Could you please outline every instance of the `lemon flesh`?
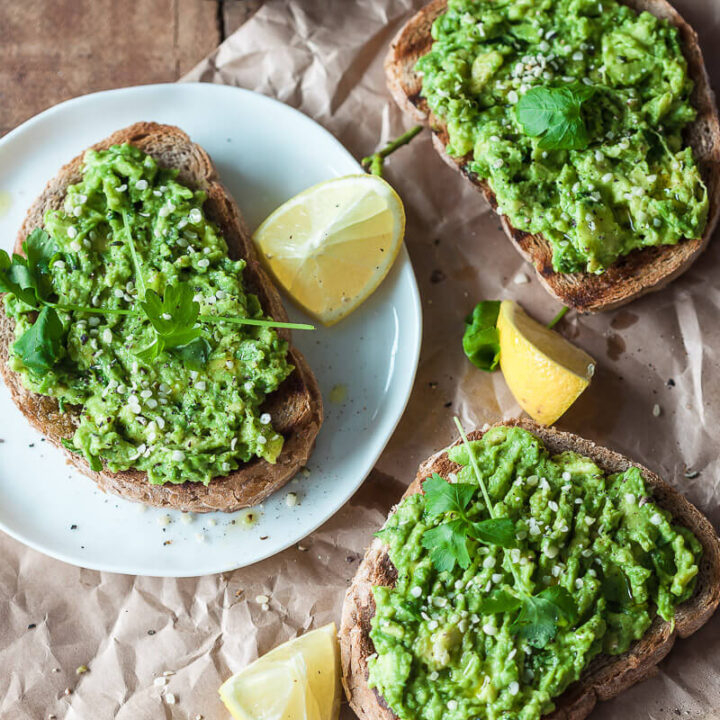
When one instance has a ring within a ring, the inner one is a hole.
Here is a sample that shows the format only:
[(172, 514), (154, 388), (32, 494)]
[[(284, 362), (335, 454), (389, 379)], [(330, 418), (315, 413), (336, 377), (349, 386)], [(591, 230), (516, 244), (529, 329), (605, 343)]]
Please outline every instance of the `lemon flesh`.
[(339, 178), (315, 185), (286, 202), (266, 219), (254, 234), (254, 240), (263, 264), (277, 283), (302, 309), (325, 325), (332, 325), (349, 314), (371, 295), (388, 273), (402, 245), (405, 226), (405, 215), (402, 201), (390, 185), (377, 176), (359, 175)]
[(501, 303), (497, 324), (500, 344), (500, 366), (508, 386), (521, 407), (535, 420), (541, 424), (550, 425), (566, 412), (588, 385), (596, 367), (593, 358), (558, 334), (529, 317), (519, 305), (512, 301), (506, 300)]
[(336, 626), (332, 623), (305, 634), (274, 649), (231, 677), (219, 689), (220, 697), (235, 720), (337, 720), (340, 704), (340, 666)]

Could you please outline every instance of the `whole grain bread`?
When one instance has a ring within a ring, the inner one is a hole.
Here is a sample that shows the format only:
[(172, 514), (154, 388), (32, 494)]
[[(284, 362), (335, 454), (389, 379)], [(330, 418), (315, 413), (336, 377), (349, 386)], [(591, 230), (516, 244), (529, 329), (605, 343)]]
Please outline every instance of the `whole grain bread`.
[[(151, 485), (143, 471), (131, 470), (114, 473), (109, 471), (93, 472), (83, 457), (67, 452), (69, 461), (95, 481), (101, 490), (150, 505), (195, 512), (224, 511), (229, 512), (257, 504), (290, 480), (308, 460), (323, 419), (322, 399), (316, 379), (300, 352), (291, 345), (288, 359), (296, 368), (276, 391), (268, 396), (262, 410), (271, 414), (274, 427), (286, 441), (275, 465), (255, 458), (229, 475), (213, 479), (208, 486), (198, 483)], [(221, 184), (209, 155), (177, 127), (147, 122), (140, 122), (115, 133), (92, 147), (97, 150), (126, 142), (138, 147), (164, 167), (178, 169), (178, 180), (193, 189), (202, 189), (208, 195), (203, 208), (207, 217), (218, 226), (228, 245), (230, 257), (248, 261), (243, 276), (247, 289), (257, 295), (266, 314), (279, 321), (288, 320), (277, 290), (259, 263), (250, 235), (231, 196)], [(5, 314), (4, 303), (0, 302), (0, 372), (15, 402), (27, 419), (55, 445), (62, 447), (61, 440), (74, 434), (80, 408), (70, 408), (62, 414), (55, 399), (28, 391), (22, 383), (20, 375), (10, 370), (8, 363), (10, 348), (14, 340), (14, 321)], [(30, 208), (17, 237), (14, 251), (21, 253), (21, 243), (32, 230), (42, 226), (45, 211), (62, 207), (68, 185), (80, 182), (83, 153), (62, 168)], [(290, 332), (282, 328), (278, 334), (290, 341)]]
[[(540, 280), (549, 292), (565, 304), (583, 312), (595, 312), (613, 309), (651, 291), (658, 290), (685, 271), (705, 248), (716, 226), (720, 210), (720, 126), (717, 109), (696, 33), (666, 0), (618, 0), (639, 12), (645, 10), (668, 21), (678, 28), (690, 76), (696, 85), (690, 100), (697, 111), (697, 118), (685, 131), (685, 140), (692, 148), (709, 196), (708, 222), (702, 238), (684, 240), (673, 246), (652, 247), (634, 251), (616, 262), (600, 275), (585, 273), (558, 273), (552, 267), (552, 248), (543, 235), (532, 235), (514, 228), (506, 216), (499, 215), (506, 234), (523, 257), (532, 263)], [(432, 47), (431, 24), (447, 7), (447, 0), (432, 0), (404, 25), (393, 40), (385, 62), (387, 85), (397, 104), (417, 122), (432, 128), (434, 146), (445, 162), (462, 173), (484, 196), (497, 213), (497, 201), (489, 185), (469, 170), (468, 165), (473, 156), (451, 157), (446, 151), (448, 135), (445, 123), (432, 113), (421, 93), (423, 79), (414, 69), (416, 61)]]
[[(590, 458), (606, 473), (622, 472), (632, 466), (639, 468), (656, 503), (672, 513), (675, 521), (693, 531), (704, 548), (696, 588), (692, 598), (677, 608), (674, 628), (658, 616), (642, 639), (632, 645), (626, 653), (616, 656), (599, 655), (592, 661), (579, 680), (556, 699), (556, 709), (546, 717), (550, 720), (582, 720), (591, 712), (597, 701), (610, 699), (634, 684), (654, 674), (658, 664), (670, 650), (678, 636), (684, 638), (698, 630), (712, 615), (720, 600), (720, 541), (710, 522), (683, 496), (648, 469), (615, 452), (575, 435), (539, 425), (529, 420), (517, 420), (497, 424), (524, 428), (541, 439), (551, 454), (571, 450)], [(368, 687), (368, 658), (375, 650), (369, 634), (375, 609), (372, 586), (393, 586), (398, 576), (383, 542), (377, 538), (372, 541), (346, 595), (343, 607), (340, 634), (343, 683), (350, 705), (361, 720), (397, 720), (396, 716), (376, 690)], [(446, 479), (461, 467), (449, 459), (445, 449), (425, 460), (403, 497), (419, 492), (424, 479), (436, 472)], [(469, 433), (469, 439), (479, 439), (485, 433), (477, 431)]]

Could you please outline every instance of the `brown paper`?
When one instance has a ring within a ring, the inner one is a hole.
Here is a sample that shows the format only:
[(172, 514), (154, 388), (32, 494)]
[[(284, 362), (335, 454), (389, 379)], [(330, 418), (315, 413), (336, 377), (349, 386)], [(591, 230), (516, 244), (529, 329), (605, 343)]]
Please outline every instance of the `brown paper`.
[[(228, 718), (215, 693), (223, 679), (281, 641), (339, 617), (343, 593), (372, 534), (426, 456), (453, 438), (452, 416), (457, 413), (467, 426), (515, 416), (519, 411), (500, 374), (485, 375), (466, 362), (460, 347), (463, 317), (479, 299), (513, 297), (539, 319), (549, 320), (559, 308), (506, 240), (481, 197), (434, 155), (426, 132), (388, 161), (386, 176), (404, 198), (408, 215), (407, 242), (421, 291), (424, 315), (424, 341), (415, 389), (405, 415), (373, 473), (353, 499), (331, 520), (297, 547), (248, 568), (216, 576), (181, 580), (129, 577), (78, 569), (47, 558), (6, 537), (0, 538), (0, 719), (35, 720), (53, 715), (69, 720), (168, 718)], [(631, 456), (655, 469), (720, 524), (720, 404), (720, 288), (720, 246), (716, 238), (700, 261), (669, 288), (620, 310), (595, 317), (569, 316), (559, 329), (598, 359), (598, 370), (592, 386), (558, 424)], [(295, 106), (332, 131), (358, 158), (410, 125), (391, 101), (383, 83), (382, 60), (392, 36), (420, 0), (365, 0), (359, 2), (316, 0), (272, 0), (185, 79), (226, 83), (254, 89)], [(713, 718), (720, 708), (720, 616), (695, 636), (678, 644), (655, 677), (598, 708), (592, 718)], [(720, 81), (720, 1), (678, 0), (677, 5), (699, 32), (711, 76)], [(263, 611), (255, 596), (268, 595), (270, 610)], [(171, 671), (164, 686), (153, 681)], [(90, 672), (76, 675), (83, 664)], [(700, 473), (686, 478), (688, 468)]]

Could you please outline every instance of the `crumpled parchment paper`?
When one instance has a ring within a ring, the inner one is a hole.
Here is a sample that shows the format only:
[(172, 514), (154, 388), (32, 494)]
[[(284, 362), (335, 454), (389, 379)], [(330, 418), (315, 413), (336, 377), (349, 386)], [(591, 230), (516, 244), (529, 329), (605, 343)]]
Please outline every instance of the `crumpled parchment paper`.
[[(53, 716), (69, 720), (172, 718), (227, 719), (215, 691), (225, 678), (273, 646), (305, 630), (339, 618), (343, 594), (372, 535), (413, 476), (420, 461), (453, 438), (452, 416), (457, 413), (468, 427), (519, 413), (499, 373), (483, 374), (466, 361), (459, 346), (464, 316), (479, 299), (513, 297), (540, 320), (549, 320), (560, 307), (542, 288), (499, 229), (499, 224), (479, 195), (433, 153), (427, 132), (386, 162), (386, 176), (404, 198), (408, 217), (406, 240), (421, 290), (424, 315), (424, 342), (415, 389), (404, 417), (374, 471), (353, 499), (319, 530), (297, 546), (252, 567), (216, 576), (178, 580), (121, 576), (78, 569), (47, 558), (5, 537), (0, 538), (0, 719), (37, 720)], [(559, 330), (598, 359), (598, 369), (591, 387), (558, 424), (644, 462), (681, 490), (720, 527), (720, 371), (720, 246), (716, 237), (698, 263), (670, 287), (618, 311), (594, 317), (567, 316)], [(304, 111), (335, 134), (359, 158), (410, 125), (388, 97), (381, 64), (391, 37), (422, 0), (365, 0), (338, 2), (323, 0), (272, 0), (185, 79), (238, 85), (270, 95)], [(720, 622), (718, 615), (694, 637), (678, 643), (656, 676), (598, 708), (592, 718), (714, 718), (720, 715)], [(711, 76), (720, 87), (720, 0), (677, 0), (678, 7), (699, 32)], [(268, 611), (255, 600), (259, 594), (270, 597)]]

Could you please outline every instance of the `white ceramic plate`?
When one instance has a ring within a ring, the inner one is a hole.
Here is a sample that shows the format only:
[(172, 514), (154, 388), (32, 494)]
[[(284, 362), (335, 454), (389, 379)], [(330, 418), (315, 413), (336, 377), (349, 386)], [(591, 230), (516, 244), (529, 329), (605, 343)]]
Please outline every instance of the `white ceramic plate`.
[[(22, 542), (49, 555), (80, 566), (124, 573), (163, 576), (192, 576), (231, 570), (268, 557), (303, 538), (339, 509), (364, 480), (386, 444), (404, 409), (413, 384), (421, 342), (421, 313), (417, 286), (405, 248), (379, 290), (356, 312), (333, 328), (294, 333), (294, 338), (319, 380), (325, 404), (325, 421), (309, 464), (310, 476), (300, 475), (259, 507), (259, 522), (248, 529), (242, 519), (246, 513), (193, 515), (190, 523), (178, 513), (149, 508), (101, 493), (92, 481), (67, 466), (63, 454), (31, 429), (0, 382), (0, 509), (0, 528)], [(33, 118), (0, 140), (0, 247), (10, 250), (27, 208), (58, 169), (86, 147), (119, 129), (142, 119), (178, 125), (208, 151), (251, 228), (255, 228), (276, 206), (308, 186), (333, 177), (361, 172), (360, 166), (332, 135), (304, 115), (279, 102), (246, 90), (211, 84), (169, 84), (123, 89), (84, 96), (57, 106)], [(289, 508), (285, 499), (289, 490), (298, 493), (300, 504)], [(306, 320), (299, 311), (286, 304), (292, 320)]]

